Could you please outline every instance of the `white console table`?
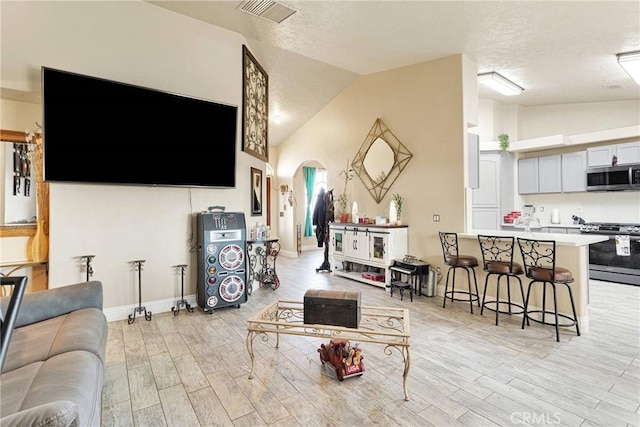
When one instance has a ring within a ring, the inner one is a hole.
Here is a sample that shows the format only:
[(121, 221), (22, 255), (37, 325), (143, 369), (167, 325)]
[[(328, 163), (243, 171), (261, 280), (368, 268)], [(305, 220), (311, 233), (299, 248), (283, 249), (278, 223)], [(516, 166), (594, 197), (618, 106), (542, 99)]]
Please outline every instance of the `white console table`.
[[(395, 259), (402, 259), (408, 252), (408, 225), (383, 225), (344, 223), (332, 223), (329, 225), (330, 231), (330, 248), (329, 255), (332, 260), (332, 273), (341, 276), (383, 288), (390, 286), (391, 273), (389, 269), (393, 264)], [(385, 276), (384, 281), (377, 281), (364, 278), (361, 271), (349, 271), (344, 268), (344, 262), (348, 262), (381, 269)]]

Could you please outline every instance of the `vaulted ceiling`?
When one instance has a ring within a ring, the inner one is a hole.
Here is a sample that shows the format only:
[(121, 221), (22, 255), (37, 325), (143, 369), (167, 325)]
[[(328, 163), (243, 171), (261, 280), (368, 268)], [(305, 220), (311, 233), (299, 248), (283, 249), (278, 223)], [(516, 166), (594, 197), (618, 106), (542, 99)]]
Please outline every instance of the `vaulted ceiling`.
[(207, 1), (145, 1), (150, 4), (240, 33), (246, 38), (250, 49), (269, 75), (270, 97), (270, 144), (277, 145), (312, 117), (332, 99), (360, 76), (457, 54), (464, 54), (477, 63), (479, 72), (496, 71), (526, 89), (521, 96), (506, 97), (479, 86), (480, 98), (492, 98), (502, 103), (528, 106), (625, 100), (640, 100), (640, 89), (617, 63), (616, 53), (640, 50), (640, 2), (634, 1), (367, 1), (297, 1), (283, 0), (283, 4), (298, 11), (279, 24), (238, 10), (241, 0)]
[(504, 104), (538, 105), (640, 99), (640, 89), (617, 63), (616, 53), (640, 50), (640, 1), (282, 1), (297, 12), (280, 24), (237, 10), (242, 1), (150, 1), (155, 5), (243, 34), (270, 77), (270, 112), (281, 115), (281, 124), (270, 123), (271, 142), (277, 144), (310, 118), (329, 101), (359, 76), (462, 53), (467, 55), (478, 64), (478, 72), (496, 71), (526, 89), (521, 96), (505, 97), (480, 87), (480, 97), (495, 99)]

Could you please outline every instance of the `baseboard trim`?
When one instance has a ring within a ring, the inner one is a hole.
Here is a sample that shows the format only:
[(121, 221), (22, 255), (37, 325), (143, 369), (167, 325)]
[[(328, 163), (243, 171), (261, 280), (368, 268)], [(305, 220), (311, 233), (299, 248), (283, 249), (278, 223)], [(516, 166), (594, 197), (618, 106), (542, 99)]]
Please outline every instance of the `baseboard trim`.
[[(140, 304), (130, 304), (130, 305), (108, 308), (103, 310), (108, 322), (128, 319), (128, 316), (134, 313), (135, 308), (137, 308)], [(175, 307), (179, 298), (152, 301), (143, 303), (142, 306), (146, 308), (147, 312), (151, 311), (152, 315), (171, 311), (171, 307)], [(189, 295), (184, 298), (193, 308), (197, 307), (196, 295), (195, 294)], [(136, 313), (136, 319), (141, 317), (144, 318), (144, 314)], [(180, 310), (184, 310), (185, 308), (181, 306)]]
[(288, 258), (297, 258), (298, 256), (297, 252), (285, 250), (281, 250), (279, 253), (279, 255), (284, 256)]

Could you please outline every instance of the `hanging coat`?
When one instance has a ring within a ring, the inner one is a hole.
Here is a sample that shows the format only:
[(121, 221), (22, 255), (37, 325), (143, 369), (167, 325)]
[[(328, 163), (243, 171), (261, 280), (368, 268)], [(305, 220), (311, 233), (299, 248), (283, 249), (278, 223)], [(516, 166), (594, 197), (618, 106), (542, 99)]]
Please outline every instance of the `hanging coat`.
[(324, 243), (325, 239), (324, 235), (327, 228), (328, 228), (326, 220), (327, 211), (325, 201), (325, 192), (324, 188), (321, 188), (317, 197), (314, 211), (313, 216), (313, 223), (316, 227), (316, 236), (318, 244), (318, 247), (322, 247)]

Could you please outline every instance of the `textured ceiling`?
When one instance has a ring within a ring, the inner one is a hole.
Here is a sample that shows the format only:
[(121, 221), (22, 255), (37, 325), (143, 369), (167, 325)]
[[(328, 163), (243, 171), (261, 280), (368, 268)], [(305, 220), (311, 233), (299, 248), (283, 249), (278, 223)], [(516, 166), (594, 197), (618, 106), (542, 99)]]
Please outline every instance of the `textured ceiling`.
[(640, 89), (617, 64), (615, 53), (640, 50), (640, 2), (636, 1), (541, 1), (282, 1), (299, 12), (279, 25), (236, 10), (241, 1), (150, 1), (155, 5), (244, 34), (270, 78), (271, 111), (281, 113), (282, 124), (270, 123), (271, 142), (276, 145), (305, 122), (358, 76), (462, 53), (478, 63), (478, 72), (497, 71), (526, 89), (520, 97), (505, 97), (479, 87), (480, 97), (494, 99), (505, 104), (538, 105), (640, 99)]
[[(479, 86), (479, 95), (506, 104), (539, 105), (626, 100), (640, 100), (640, 89), (617, 63), (615, 53), (640, 50), (640, 1), (297, 1), (281, 0), (299, 12), (279, 24), (236, 10), (241, 0), (211, 1), (147, 1), (150, 4), (240, 33), (245, 37), (252, 52), (269, 75), (271, 121), (269, 125), (270, 143), (277, 146), (360, 76), (457, 54), (464, 54), (477, 63), (479, 72), (497, 71), (526, 89), (521, 96), (506, 97)], [(2, 87), (3, 98), (24, 98), (25, 93)], [(275, 123), (274, 114), (280, 114), (280, 123)]]

